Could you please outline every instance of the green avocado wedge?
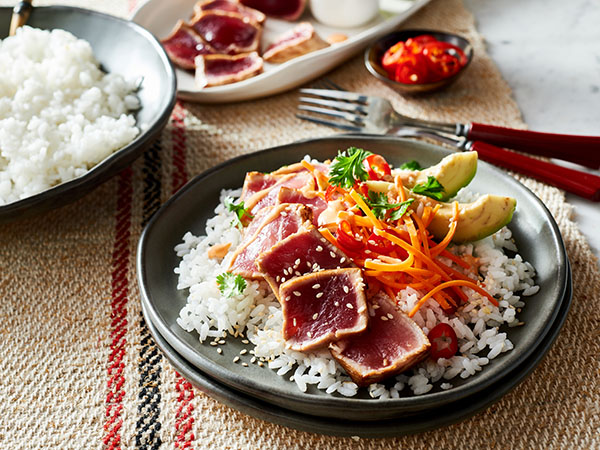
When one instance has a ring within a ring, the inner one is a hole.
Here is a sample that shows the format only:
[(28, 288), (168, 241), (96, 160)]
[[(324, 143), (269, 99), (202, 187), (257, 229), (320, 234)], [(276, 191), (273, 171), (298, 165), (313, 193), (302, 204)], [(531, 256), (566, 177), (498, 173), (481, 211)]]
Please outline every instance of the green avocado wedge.
[(404, 170), (399, 169), (394, 173), (401, 176), (404, 186), (411, 189), (418, 184), (423, 184), (427, 182), (429, 176), (433, 176), (444, 188), (443, 197), (439, 200), (446, 201), (455, 196), (458, 191), (469, 184), (476, 174), (478, 158), (477, 152), (471, 151), (466, 152), (454, 153), (445, 157), (437, 164), (420, 171)]
[[(473, 203), (459, 203), (459, 215), (458, 224), (452, 242), (457, 243), (474, 241), (482, 239), (494, 233), (506, 225), (511, 221), (516, 205), (516, 199), (509, 197), (487, 194), (482, 196)], [(454, 207), (452, 203), (441, 203), (441, 207), (435, 215), (428, 228), (435, 238), (442, 239), (447, 235), (454, 212)]]

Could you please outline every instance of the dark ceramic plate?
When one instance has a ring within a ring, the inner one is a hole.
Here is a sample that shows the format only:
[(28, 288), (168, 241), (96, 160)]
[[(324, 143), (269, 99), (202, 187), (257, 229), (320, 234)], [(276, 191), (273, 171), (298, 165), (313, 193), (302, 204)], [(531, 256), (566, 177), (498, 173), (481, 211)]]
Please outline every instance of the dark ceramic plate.
[[(34, 27), (44, 29), (63, 29), (90, 43), (97, 59), (105, 71), (117, 73), (129, 80), (142, 80), (141, 87), (137, 94), (142, 106), (136, 115), (137, 128), (144, 127), (136, 138), (129, 144), (109, 156), (82, 176), (56, 186), (33, 196), (0, 207), (0, 222), (37, 214), (79, 199), (100, 184), (133, 162), (151, 143), (158, 135), (167, 122), (175, 103), (176, 83), (175, 73), (166, 54), (157, 40), (147, 31), (134, 23), (112, 16), (93, 11), (72, 7), (56, 6), (34, 8), (27, 24)], [(0, 8), (0, 40), (7, 36), (13, 8)]]
[(174, 350), (158, 332), (155, 326), (149, 319), (144, 301), (142, 307), (148, 327), (157, 344), (177, 371), (199, 389), (216, 400), (251, 416), (274, 423), (309, 432), (340, 436), (359, 436), (365, 438), (376, 438), (391, 437), (427, 431), (464, 420), (493, 404), (524, 380), (542, 360), (551, 347), (563, 325), (571, 304), (572, 294), (571, 276), (569, 268), (567, 287), (557, 317), (551, 326), (548, 333), (534, 350), (532, 354), (500, 380), (478, 393), (436, 408), (397, 420), (391, 419), (375, 421), (359, 421), (343, 420), (312, 416), (288, 410), (235, 391), (204, 374)]
[(518, 207), (510, 226), (523, 258), (535, 265), (540, 292), (529, 298), (520, 318), (528, 325), (507, 330), (515, 349), (493, 360), (482, 372), (465, 380), (453, 380), (454, 388), (446, 391), (436, 389), (425, 395), (385, 400), (372, 400), (365, 391), (355, 399), (327, 394), (314, 388), (302, 394), (295, 384), (277, 375), (274, 371), (251, 364), (249, 368), (233, 363), (232, 359), (246, 346), (233, 338), (223, 348), (223, 355), (218, 354), (212, 346), (199, 344), (196, 333), (187, 333), (175, 323), (180, 310), (185, 305), (187, 292), (176, 290), (177, 277), (173, 270), (180, 263), (173, 250), (187, 230), (199, 236), (204, 233), (204, 222), (212, 215), (222, 188), (234, 188), (242, 185), (245, 173), (252, 170), (269, 171), (301, 159), (306, 153), (320, 160), (335, 156), (338, 150), (353, 146), (362, 147), (381, 154), (395, 166), (405, 161), (415, 159), (425, 166), (436, 163), (450, 152), (442, 148), (423, 143), (391, 137), (373, 137), (356, 135), (305, 141), (274, 148), (237, 158), (216, 167), (195, 178), (164, 205), (151, 220), (141, 237), (137, 258), (138, 278), (142, 295), (148, 307), (148, 315), (160, 333), (177, 352), (193, 365), (220, 383), (270, 403), (305, 414), (361, 420), (365, 417), (376, 420), (398, 417), (439, 406), (474, 394), (497, 382), (528, 358), (549, 330), (558, 312), (567, 284), (567, 266), (564, 246), (556, 224), (544, 205), (525, 187), (499, 170), (482, 161), (471, 185), (476, 192), (506, 194), (517, 198)]

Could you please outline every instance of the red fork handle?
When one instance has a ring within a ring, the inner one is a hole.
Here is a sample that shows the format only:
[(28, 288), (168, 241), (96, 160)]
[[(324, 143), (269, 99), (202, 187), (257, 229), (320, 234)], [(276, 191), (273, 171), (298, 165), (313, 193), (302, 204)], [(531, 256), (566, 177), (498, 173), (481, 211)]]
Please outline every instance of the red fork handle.
[(600, 201), (600, 176), (568, 168), (506, 150), (484, 142), (475, 141), (468, 144), (468, 149), (478, 152), (479, 158), (493, 164), (531, 177), (582, 197), (594, 201)]
[(518, 150), (528, 153), (569, 161), (595, 169), (600, 168), (600, 137), (555, 134), (513, 129), (490, 125), (475, 123), (468, 125), (465, 133), (468, 140), (485, 142), (506, 148)]

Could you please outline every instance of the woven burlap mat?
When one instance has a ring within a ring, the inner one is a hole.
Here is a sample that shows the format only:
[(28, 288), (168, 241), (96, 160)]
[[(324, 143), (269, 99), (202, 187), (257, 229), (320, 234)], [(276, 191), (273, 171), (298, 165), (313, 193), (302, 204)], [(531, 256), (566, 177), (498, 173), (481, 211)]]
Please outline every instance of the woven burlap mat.
[[(512, 448), (600, 448), (600, 355), (599, 272), (590, 248), (571, 219), (571, 210), (561, 191), (531, 180), (519, 178), (543, 200), (559, 223), (573, 269), (574, 301), (566, 325), (546, 358), (526, 381), (485, 411), (463, 422), (430, 432), (392, 439), (359, 439), (328, 437), (269, 424), (222, 405), (197, 390), (176, 373), (155, 345), (141, 317), (134, 261), (138, 237), (153, 211), (192, 176), (235, 155), (291, 141), (331, 134), (331, 130), (297, 120), (294, 115), (298, 95), (293, 92), (266, 99), (231, 105), (207, 106), (179, 102), (158, 143), (146, 152), (134, 165), (78, 202), (43, 215), (0, 227), (0, 448), (138, 448), (257, 449)], [(482, 39), (460, 0), (435, 0), (407, 22), (406, 26), (441, 29), (460, 33), (473, 41), (476, 57), (466, 74), (452, 89), (426, 98), (403, 99), (368, 75), (358, 56), (328, 75), (347, 89), (390, 98), (399, 110), (413, 116), (436, 120), (488, 122), (515, 127), (524, 126), (510, 90), (486, 54)], [(68, 3), (126, 16), (135, 2), (75, 0)]]

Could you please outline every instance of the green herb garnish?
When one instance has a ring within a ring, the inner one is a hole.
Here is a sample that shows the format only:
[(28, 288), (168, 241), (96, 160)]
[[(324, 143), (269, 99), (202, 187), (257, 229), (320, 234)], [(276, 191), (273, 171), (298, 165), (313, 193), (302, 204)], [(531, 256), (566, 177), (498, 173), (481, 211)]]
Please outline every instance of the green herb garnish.
[(444, 188), (435, 177), (428, 175), (427, 182), (418, 184), (412, 188), (412, 192), (419, 194), (438, 200), (440, 200), (443, 198)]
[(368, 151), (354, 147), (350, 147), (345, 152), (339, 151), (337, 157), (331, 162), (329, 183), (344, 188), (352, 188), (357, 181), (364, 181), (368, 179), (368, 174), (363, 164), (364, 159), (373, 153)]
[(229, 272), (226, 272), (221, 274), (216, 277), (216, 281), (220, 291), (224, 296), (229, 298), (238, 295), (242, 294), (245, 289), (247, 284), (245, 280), (242, 276), (233, 274)]
[(236, 213), (237, 222), (236, 226), (243, 226), (242, 219), (246, 217), (251, 220), (253, 217), (245, 207), (244, 202), (240, 200), (237, 204), (233, 202), (235, 201), (231, 197), (227, 197), (224, 202), (225, 205), (228, 211)]
[(409, 199), (400, 203), (389, 203), (386, 194), (372, 191), (368, 191), (368, 198), (363, 197), (366, 203), (371, 209), (375, 216), (379, 219), (384, 219), (388, 210), (390, 213), (389, 218), (392, 220), (398, 220), (406, 213), (407, 209), (414, 199)]
[(403, 163), (399, 168), (405, 170), (415, 170), (419, 171), (423, 169), (419, 163), (415, 160), (411, 160), (411, 161)]

